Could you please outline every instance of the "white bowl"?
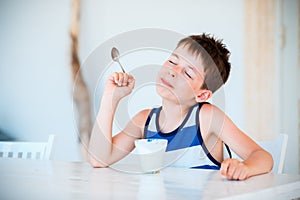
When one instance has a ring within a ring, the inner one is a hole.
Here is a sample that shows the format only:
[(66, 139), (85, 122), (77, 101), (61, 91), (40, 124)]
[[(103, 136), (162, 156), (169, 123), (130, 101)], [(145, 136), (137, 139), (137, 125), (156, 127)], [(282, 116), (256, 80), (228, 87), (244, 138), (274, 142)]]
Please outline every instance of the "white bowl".
[(168, 140), (164, 139), (137, 139), (139, 140), (135, 140), (136, 151), (139, 156), (140, 160), (140, 163), (142, 171), (147, 172), (155, 172), (159, 170), (164, 167), (164, 157), (166, 149), (168, 142)]

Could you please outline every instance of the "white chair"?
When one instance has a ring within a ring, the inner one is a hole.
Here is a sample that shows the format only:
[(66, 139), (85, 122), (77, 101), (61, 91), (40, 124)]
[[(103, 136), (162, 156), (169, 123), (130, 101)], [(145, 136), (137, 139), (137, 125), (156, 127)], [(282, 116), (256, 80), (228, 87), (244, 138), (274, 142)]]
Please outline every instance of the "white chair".
[[(260, 146), (271, 154), (273, 158), (274, 162), (273, 168), (271, 172), (274, 173), (282, 174), (283, 172), (284, 163), (285, 159), (286, 152), (288, 139), (288, 135), (284, 134), (279, 134), (276, 139), (277, 140), (271, 141), (260, 141), (256, 143), (260, 145)], [(233, 152), (230, 153), (232, 153), (232, 157), (237, 159), (239, 160), (243, 160)]]
[(279, 134), (277, 137), (277, 139), (273, 141), (270, 141), (258, 142), (259, 145), (267, 151), (272, 154), (274, 162), (274, 165), (272, 171), (273, 173), (277, 173), (279, 174), (283, 173), (283, 169), (284, 165), (286, 152), (288, 140), (288, 135), (286, 134)]
[(4, 142), (0, 142), (0, 158), (15, 158), (23, 159), (44, 160), (49, 160), (54, 140), (54, 135), (50, 135), (47, 142)]

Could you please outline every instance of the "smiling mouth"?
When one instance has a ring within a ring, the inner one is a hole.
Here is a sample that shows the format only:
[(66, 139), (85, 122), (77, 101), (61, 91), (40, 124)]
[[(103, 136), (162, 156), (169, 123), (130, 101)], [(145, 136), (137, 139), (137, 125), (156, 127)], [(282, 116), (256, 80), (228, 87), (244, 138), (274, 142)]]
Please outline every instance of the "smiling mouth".
[(162, 78), (161, 79), (161, 83), (166, 86), (172, 88), (174, 87), (168, 82)]

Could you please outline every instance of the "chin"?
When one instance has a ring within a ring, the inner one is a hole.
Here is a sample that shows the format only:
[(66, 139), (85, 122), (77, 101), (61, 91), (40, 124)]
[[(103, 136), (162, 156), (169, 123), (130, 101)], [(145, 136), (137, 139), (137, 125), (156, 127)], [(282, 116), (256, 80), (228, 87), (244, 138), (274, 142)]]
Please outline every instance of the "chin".
[(160, 85), (157, 85), (156, 87), (156, 91), (157, 93), (161, 98), (176, 102), (178, 101), (178, 97), (176, 98), (177, 95), (171, 90), (168, 88), (164, 87)]

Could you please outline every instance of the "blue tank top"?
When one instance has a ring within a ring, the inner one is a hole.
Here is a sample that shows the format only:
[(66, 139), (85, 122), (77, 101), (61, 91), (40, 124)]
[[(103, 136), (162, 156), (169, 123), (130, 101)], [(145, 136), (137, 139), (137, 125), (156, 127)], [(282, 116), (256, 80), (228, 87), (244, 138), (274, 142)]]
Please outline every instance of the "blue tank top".
[(199, 112), (203, 104), (207, 102), (197, 104), (191, 108), (183, 121), (179, 127), (173, 131), (168, 133), (164, 133), (160, 131), (159, 122), (159, 115), (162, 107), (152, 109), (147, 119), (144, 129), (144, 138), (151, 139), (151, 138), (160, 139), (167, 139), (168, 142), (165, 159), (166, 165), (174, 167), (194, 168), (215, 169), (219, 169), (221, 164), (213, 158), (203, 141), (203, 138), (201, 134), (199, 120)]

